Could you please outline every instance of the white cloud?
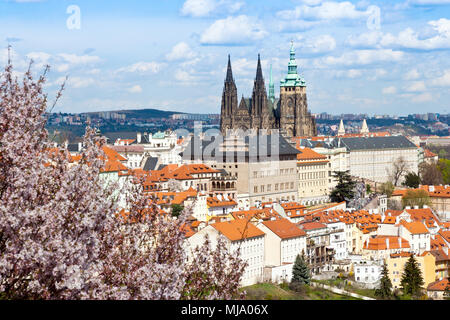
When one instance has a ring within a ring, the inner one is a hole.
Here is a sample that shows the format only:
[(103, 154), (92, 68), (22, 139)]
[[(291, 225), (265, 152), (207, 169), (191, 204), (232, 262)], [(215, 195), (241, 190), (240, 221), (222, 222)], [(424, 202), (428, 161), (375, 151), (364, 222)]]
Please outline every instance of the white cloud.
[(450, 20), (443, 18), (442, 19), (430, 21), (428, 23), (431, 32), (421, 34), (415, 31), (411, 28), (407, 28), (396, 35), (389, 33), (384, 34), (378, 31), (365, 33), (355, 36), (351, 36), (347, 39), (347, 43), (352, 46), (357, 47), (393, 48), (402, 48), (424, 50), (430, 50), (450, 48)]
[(395, 86), (388, 86), (390, 87), (383, 88), (382, 93), (385, 94), (393, 94), (397, 93), (397, 90)]
[(169, 61), (180, 60), (186, 60), (190, 59), (195, 58), (197, 54), (189, 47), (189, 45), (184, 42), (181, 42), (177, 44), (172, 48), (171, 52), (166, 55), (166, 59)]
[(426, 87), (424, 81), (415, 81), (405, 87), (404, 90), (407, 92), (421, 92), (426, 91)]
[(376, 31), (370, 31), (372, 32), (368, 32), (360, 34), (356, 36), (352, 35), (348, 37), (346, 43), (354, 47), (375, 47), (379, 44), (381, 39), (383, 35), (382, 32)]
[(69, 70), (70, 66), (69, 64), (62, 64), (58, 65), (55, 67), (58, 72), (67, 72)]
[(296, 20), (291, 20), (287, 21), (280, 21), (278, 25), (278, 26), (279, 31), (291, 32), (300, 31), (305, 31), (311, 29), (316, 26), (320, 24), (320, 21), (316, 21)]
[(182, 82), (189, 82), (194, 80), (195, 78), (192, 76), (186, 71), (181, 70), (177, 70), (175, 74), (175, 79)]
[(120, 72), (135, 73), (135, 72), (140, 73), (158, 73), (165, 65), (164, 63), (152, 62), (139, 62), (132, 65), (118, 69), (116, 72)]
[(357, 65), (366, 65), (379, 62), (388, 62), (399, 61), (403, 59), (404, 53), (400, 51), (394, 51), (390, 49), (381, 49), (377, 50), (357, 50), (345, 53), (338, 57), (329, 56), (322, 59), (322, 63), (329, 65), (342, 65), (346, 66)]
[(181, 10), (181, 14), (185, 16), (200, 17), (205, 17), (209, 16), (215, 12), (223, 12), (234, 13), (240, 10), (244, 6), (244, 2), (237, 2), (229, 0), (186, 0), (183, 5)]
[(133, 86), (127, 89), (128, 92), (133, 93), (141, 93), (142, 91), (142, 87), (140, 85), (136, 85), (134, 86)]
[(420, 76), (419, 71), (418, 73), (417, 69), (413, 69), (411, 70), (404, 75), (404, 79), (407, 80), (415, 80), (419, 78)]
[(209, 27), (205, 31), (202, 35), (200, 40), (202, 44), (218, 45), (233, 44), (246, 44), (253, 41), (263, 39), (268, 34), (259, 22), (245, 15), (241, 15), (236, 17), (229, 17), (225, 19), (221, 19), (216, 21)]
[(181, 12), (184, 16), (185, 15), (196, 17), (202, 17), (207, 16), (215, 9), (217, 5), (216, 1), (212, 0), (187, 0), (183, 5)]
[(366, 17), (370, 14), (369, 10), (365, 11), (361, 11), (356, 9), (355, 5), (348, 1), (340, 2), (327, 1), (320, 4), (316, 6), (308, 5), (304, 5), (298, 6), (293, 10), (287, 10), (281, 11), (277, 13), (278, 18), (289, 20), (295, 19), (316, 20), (328, 20), (351, 19), (358, 19)]
[(73, 77), (69, 77), (66, 81), (66, 77), (60, 77), (52, 84), (48, 84), (51, 85), (56, 85), (60, 86), (63, 82), (66, 82), (66, 86), (70, 88), (84, 88), (92, 85), (95, 83), (94, 79), (90, 78)]
[(431, 81), (431, 83), (433, 86), (442, 87), (450, 87), (450, 70), (445, 70), (443, 75)]
[(306, 48), (306, 52), (315, 53), (323, 53), (333, 51), (336, 47), (336, 42), (334, 38), (332, 36), (328, 35), (321, 35), (316, 38), (305, 41), (302, 40), (300, 43), (300, 48), (302, 48), (302, 53)]
[(40, 69), (43, 66), (48, 64), (51, 57), (51, 55), (47, 53), (43, 52), (32, 52), (28, 54), (25, 56), (29, 59), (33, 60), (37, 65)]
[(425, 92), (427, 93), (421, 93), (423, 94), (416, 95), (411, 98), (411, 101), (415, 103), (419, 103), (428, 102), (433, 100), (433, 97), (431, 93), (429, 92)]
[(74, 54), (68, 54), (64, 53), (57, 55), (60, 57), (65, 61), (73, 65), (88, 64), (95, 63), (101, 61), (101, 59), (97, 56), (81, 55), (81, 56)]
[(407, 2), (411, 4), (426, 5), (441, 5), (450, 4), (450, 0), (410, 0)]

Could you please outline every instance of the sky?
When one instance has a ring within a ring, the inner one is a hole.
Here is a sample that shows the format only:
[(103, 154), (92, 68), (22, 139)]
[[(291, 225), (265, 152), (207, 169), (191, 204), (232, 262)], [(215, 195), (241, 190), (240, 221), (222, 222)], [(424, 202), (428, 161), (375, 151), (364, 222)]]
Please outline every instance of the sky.
[(220, 104), (229, 53), (239, 96), (251, 96), (259, 53), (268, 90), (269, 70), (272, 63), (276, 96), (279, 92), (279, 82), (287, 73), (290, 44), (294, 42), (299, 72), (306, 81), (309, 108), (312, 113), (326, 112), (331, 114), (354, 113), (401, 115), (431, 112), (446, 114), (450, 112), (450, 0), (369, 0), (347, 1), (297, 0), (126, 0), (0, 0), (0, 65), (6, 65), (8, 57), (8, 43), (12, 47), (11, 56), (15, 71), (19, 77), (27, 68), (31, 58), (34, 62), (32, 69), (37, 76), (48, 63), (51, 68), (45, 88), (51, 98), (55, 95), (62, 82), (68, 77), (62, 98), (53, 111), (74, 113), (94, 111), (150, 108), (193, 113), (220, 113)]

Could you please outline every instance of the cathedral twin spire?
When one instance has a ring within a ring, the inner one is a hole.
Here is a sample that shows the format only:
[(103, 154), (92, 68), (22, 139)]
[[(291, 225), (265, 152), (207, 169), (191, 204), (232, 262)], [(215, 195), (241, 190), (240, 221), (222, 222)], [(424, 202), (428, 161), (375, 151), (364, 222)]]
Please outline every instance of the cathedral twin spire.
[[(280, 81), (280, 99), (275, 99), (275, 91), (272, 73), (272, 66), (270, 66), (270, 78), (268, 92), (266, 90), (260, 55), (259, 53), (256, 72), (252, 94), (249, 99), (242, 98), (238, 106), (237, 88), (233, 77), (230, 54), (228, 56), (228, 62), (222, 99), (221, 124), (221, 130), (224, 135), (228, 129), (243, 129), (244, 131), (249, 129), (264, 130), (280, 129), (289, 136), (302, 135), (316, 135), (316, 129), (314, 120), (308, 111), (306, 99), (306, 83), (297, 73), (297, 65), (295, 59), (295, 49), (291, 44), (290, 58), (288, 66), (288, 73), (285, 79)], [(296, 87), (293, 91), (291, 87)], [(282, 87), (290, 87), (286, 89)]]

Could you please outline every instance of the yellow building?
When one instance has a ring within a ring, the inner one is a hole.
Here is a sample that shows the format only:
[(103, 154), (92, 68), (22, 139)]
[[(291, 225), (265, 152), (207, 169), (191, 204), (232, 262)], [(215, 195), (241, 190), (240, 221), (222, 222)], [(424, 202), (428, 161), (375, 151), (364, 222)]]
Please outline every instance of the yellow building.
[[(401, 281), (402, 275), (404, 271), (404, 267), (411, 255), (408, 251), (395, 254), (391, 254), (386, 260), (387, 267), (389, 272), (389, 276), (392, 283), (394, 289), (401, 287)], [(424, 282), (423, 288), (427, 288), (429, 284), (435, 281), (435, 258), (432, 254), (428, 252), (424, 252), (423, 254), (415, 257), (419, 265), (422, 275)]]
[(297, 151), (301, 152), (297, 155), (297, 159), (298, 189), (298, 198), (301, 203), (308, 206), (317, 204), (326, 203), (329, 199), (328, 195), (329, 163), (327, 157), (316, 152), (309, 148), (300, 146)]

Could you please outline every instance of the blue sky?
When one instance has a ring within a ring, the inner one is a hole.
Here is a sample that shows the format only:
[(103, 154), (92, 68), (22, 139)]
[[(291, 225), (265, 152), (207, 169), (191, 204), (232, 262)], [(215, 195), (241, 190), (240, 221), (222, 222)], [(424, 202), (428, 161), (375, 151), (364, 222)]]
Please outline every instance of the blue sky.
[[(272, 64), (277, 96), (279, 89), (279, 82), (287, 72), (290, 42), (294, 41), (300, 73), (306, 79), (310, 111), (314, 113), (357, 113), (402, 115), (427, 112), (450, 113), (450, 0), (346, 1), (299, 0), (134, 0), (124, 1), (102, 0), (0, 0), (0, 64), (6, 64), (8, 42), (13, 46), (12, 57), (18, 76), (24, 71), (30, 58), (35, 61), (34, 71), (39, 72), (47, 62), (51, 67), (46, 90), (52, 95), (67, 75), (69, 79), (63, 97), (54, 112), (78, 112), (144, 108), (153, 108), (198, 113), (219, 113), (221, 96), (228, 54), (230, 54), (239, 95), (250, 96), (256, 71), (257, 55), (261, 54), (264, 75), (268, 83), (270, 63)], [(80, 14), (67, 8), (74, 5)]]

